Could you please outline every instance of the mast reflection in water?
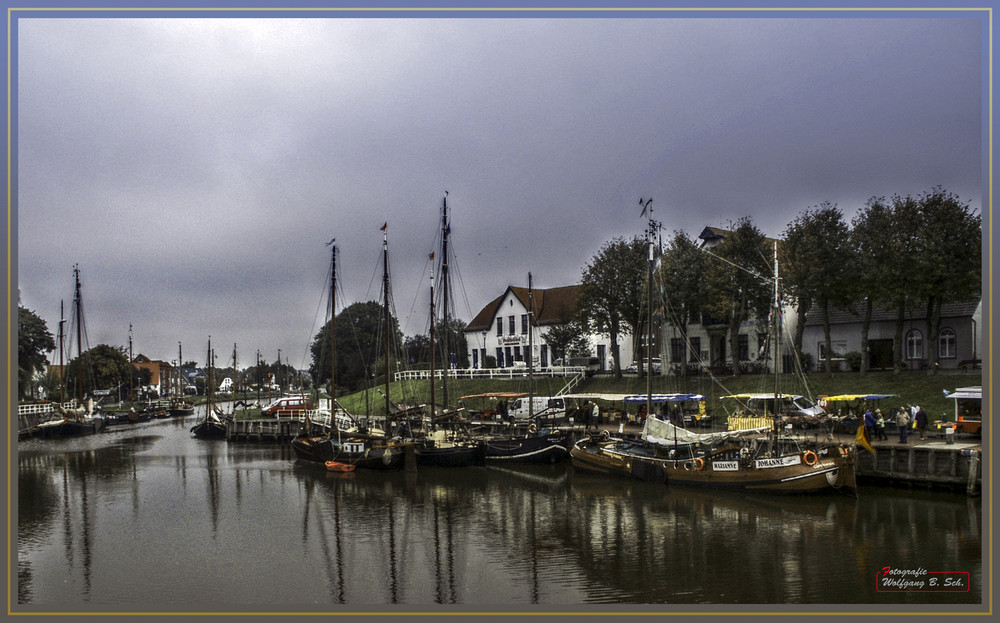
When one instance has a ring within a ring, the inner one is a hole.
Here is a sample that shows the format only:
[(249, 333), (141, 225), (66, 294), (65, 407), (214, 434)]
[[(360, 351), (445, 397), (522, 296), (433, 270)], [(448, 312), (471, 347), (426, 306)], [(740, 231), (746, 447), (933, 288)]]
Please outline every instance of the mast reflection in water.
[[(40, 606), (64, 612), (122, 608), (137, 611), (330, 611), (345, 607), (443, 604), (476, 605), (508, 611), (531, 605), (566, 606), (593, 604), (979, 604), (982, 600), (982, 506), (980, 500), (943, 492), (861, 488), (859, 498), (835, 496), (779, 497), (711, 492), (579, 474), (568, 463), (517, 468), (480, 467), (334, 475), (317, 465), (296, 463), (287, 445), (258, 445), (193, 439), (183, 419), (170, 418), (89, 437), (21, 442), (18, 460), (18, 607)], [(876, 592), (875, 574), (884, 567), (969, 572), (969, 591), (940, 594)]]

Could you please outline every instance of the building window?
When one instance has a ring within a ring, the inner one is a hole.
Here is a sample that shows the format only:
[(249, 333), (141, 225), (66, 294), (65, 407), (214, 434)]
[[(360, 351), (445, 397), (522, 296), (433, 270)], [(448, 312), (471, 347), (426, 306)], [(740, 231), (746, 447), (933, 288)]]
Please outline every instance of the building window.
[(953, 329), (945, 328), (940, 331), (938, 341), (938, 357), (942, 359), (950, 359), (956, 357), (956, 335)]
[(540, 364), (543, 368), (548, 366), (548, 348), (546, 344), (542, 344), (540, 347)]
[(504, 352), (506, 367), (512, 367), (513, 361), (510, 347), (505, 347)]
[(670, 343), (670, 362), (683, 362), (685, 353), (684, 350), (684, 342), (682, 338), (671, 338)]
[(528, 334), (528, 314), (521, 314), (521, 334)]
[(515, 346), (514, 349), (514, 360), (517, 361), (523, 361), (521, 350), (521, 346)]
[(744, 361), (749, 360), (749, 336), (745, 334), (740, 334), (738, 337), (738, 357), (740, 361)]
[(510, 317), (509, 315), (509, 329), (508, 334), (513, 335), (516, 333), (515, 316), (511, 315)]
[(923, 352), (922, 333), (917, 330), (912, 330), (907, 333), (905, 340), (905, 359), (923, 359)]
[(689, 341), (690, 343), (690, 362), (698, 362), (700, 358), (701, 354), (700, 346), (701, 342), (700, 337), (691, 337)]
[(503, 335), (503, 319), (499, 316), (496, 320), (496, 335), (499, 337)]
[[(831, 341), (831, 353), (830, 357), (831, 361), (836, 360), (842, 360), (846, 358), (847, 345), (846, 341)], [(822, 361), (826, 361), (826, 342), (821, 340), (818, 344), (819, 359)]]
[(505, 367), (505, 362), (503, 356), (503, 352), (501, 347), (496, 347), (496, 365), (501, 368)]

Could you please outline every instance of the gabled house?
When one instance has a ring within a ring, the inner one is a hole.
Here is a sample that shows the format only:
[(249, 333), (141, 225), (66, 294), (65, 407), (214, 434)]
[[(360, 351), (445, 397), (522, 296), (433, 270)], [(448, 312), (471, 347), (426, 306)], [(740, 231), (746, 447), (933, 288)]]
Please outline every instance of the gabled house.
[[(932, 349), (936, 349), (939, 369), (950, 370), (979, 367), (982, 351), (980, 344), (982, 337), (982, 300), (978, 299), (970, 302), (942, 304), (940, 330), (937, 336), (928, 336), (925, 310), (922, 306), (904, 311), (903, 346), (902, 351), (904, 367), (914, 370), (926, 369), (933, 358)], [(864, 315), (861, 305), (849, 310), (832, 309), (830, 313), (831, 333), (831, 363), (835, 370), (848, 370), (847, 355), (852, 352), (861, 353), (861, 333)], [(869, 370), (887, 370), (893, 368), (898, 310), (873, 309), (868, 338)], [(803, 352), (811, 357), (814, 367), (825, 361), (826, 347), (820, 311), (812, 309), (806, 316), (803, 334)]]
[(174, 373), (174, 368), (168, 362), (159, 360), (152, 360), (145, 355), (139, 354), (132, 360), (132, 365), (139, 370), (148, 370), (150, 375), (148, 390), (156, 392), (160, 395), (166, 395), (171, 387), (171, 380)]
[[(581, 285), (532, 290), (531, 297), (534, 319), (533, 326), (529, 326), (529, 288), (509, 286), (504, 293), (488, 303), (465, 328), (471, 366), (475, 369), (483, 368), (488, 355), (495, 358), (497, 367), (513, 367), (527, 364), (530, 331), (533, 364), (542, 368), (554, 365), (553, 359), (562, 354), (554, 354), (544, 338), (549, 327), (572, 321), (574, 307)], [(590, 335), (591, 355), (598, 359), (600, 370), (609, 369), (611, 362), (610, 340), (606, 336)], [(627, 366), (627, 359), (632, 351), (630, 336), (619, 336), (621, 355)]]

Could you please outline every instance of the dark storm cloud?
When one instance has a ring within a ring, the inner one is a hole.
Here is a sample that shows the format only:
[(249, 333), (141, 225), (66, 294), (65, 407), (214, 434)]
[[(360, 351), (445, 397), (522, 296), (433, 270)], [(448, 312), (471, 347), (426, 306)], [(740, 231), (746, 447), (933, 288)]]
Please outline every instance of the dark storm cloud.
[(427, 256), (439, 240), (440, 205), (449, 190), (459, 316), (466, 320), (508, 284), (525, 285), (530, 270), (539, 288), (576, 283), (583, 267), (608, 239), (642, 233), (637, 198), (650, 195), (664, 228), (692, 233), (750, 215), (766, 234), (777, 237), (798, 212), (824, 201), (836, 202), (849, 217), (873, 195), (918, 194), (939, 184), (979, 207), (982, 200), (982, 32), (979, 20), (923, 16), (917, 17), (640, 19), (35, 19), (19, 21), (18, 112), (18, 277), (23, 303), (56, 327), (59, 300), (72, 296), (72, 265), (82, 265), (91, 342), (125, 343), (130, 322), (148, 355), (172, 359), (179, 340), (194, 355), (210, 335), (227, 349), (236, 341), (249, 362), (258, 348), (271, 361), (279, 350), (305, 365), (305, 348), (322, 320), (322, 297), (329, 256), (325, 242), (336, 236), (341, 253), (342, 304), (378, 298), (379, 226), (388, 221), (395, 304), (407, 335), (425, 331)]

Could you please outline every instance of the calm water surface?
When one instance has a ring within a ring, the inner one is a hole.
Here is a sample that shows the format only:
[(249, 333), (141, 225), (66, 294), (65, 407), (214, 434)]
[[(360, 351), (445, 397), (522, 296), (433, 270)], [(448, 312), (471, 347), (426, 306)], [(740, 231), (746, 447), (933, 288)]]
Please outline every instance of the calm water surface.
[[(170, 611), (259, 610), (332, 611), (342, 607), (455, 604), (507, 609), (536, 605), (639, 604), (865, 604), (899, 608), (902, 604), (979, 604), (982, 600), (982, 501), (950, 493), (864, 487), (857, 496), (781, 497), (705, 492), (575, 473), (569, 464), (513, 468), (422, 469), (417, 473), (358, 472), (347, 476), (327, 474), (322, 467), (295, 461), (287, 444), (257, 444), (196, 440), (188, 432), (196, 416), (127, 426), (83, 439), (21, 441), (18, 450), (17, 603), (22, 609)], [(968, 592), (890, 593), (876, 591), (876, 573), (884, 567), (969, 573)]]

